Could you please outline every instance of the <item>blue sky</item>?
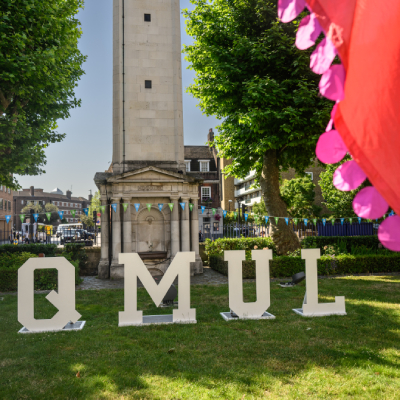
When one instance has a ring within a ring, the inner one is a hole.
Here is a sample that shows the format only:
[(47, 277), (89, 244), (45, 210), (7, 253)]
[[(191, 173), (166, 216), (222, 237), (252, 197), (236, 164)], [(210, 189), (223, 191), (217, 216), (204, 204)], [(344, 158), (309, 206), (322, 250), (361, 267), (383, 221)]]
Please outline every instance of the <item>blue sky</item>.
[[(112, 157), (112, 0), (85, 0), (85, 8), (77, 15), (82, 25), (83, 35), (78, 46), (82, 53), (88, 56), (87, 62), (83, 66), (85, 73), (76, 90), (77, 97), (82, 99), (82, 107), (71, 111), (69, 120), (60, 120), (58, 131), (67, 134), (66, 138), (63, 142), (51, 145), (46, 152), (47, 157), (46, 174), (38, 176), (17, 176), (18, 181), (25, 188), (32, 186), (50, 191), (57, 187), (65, 192), (72, 187), (73, 196), (83, 196), (87, 198), (90, 190), (95, 191), (96, 187), (93, 181), (95, 173), (107, 170)], [(185, 92), (185, 88), (193, 82), (194, 72), (186, 69), (188, 65), (184, 60), (182, 56), (184, 140), (186, 145), (203, 145), (206, 141), (208, 129), (217, 126), (218, 122), (214, 117), (205, 117), (197, 106), (197, 101)], [(181, 22), (182, 44), (191, 44), (191, 38), (186, 35), (183, 16)], [(194, 8), (188, 0), (181, 0), (181, 8)]]

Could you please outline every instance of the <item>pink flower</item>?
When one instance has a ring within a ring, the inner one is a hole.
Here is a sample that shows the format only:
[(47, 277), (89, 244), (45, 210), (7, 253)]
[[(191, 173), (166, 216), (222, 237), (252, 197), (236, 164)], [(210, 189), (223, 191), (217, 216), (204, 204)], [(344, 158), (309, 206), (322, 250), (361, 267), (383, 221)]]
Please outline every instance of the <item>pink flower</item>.
[(258, 246), (256, 245), (255, 244), (254, 249), (258, 249)]

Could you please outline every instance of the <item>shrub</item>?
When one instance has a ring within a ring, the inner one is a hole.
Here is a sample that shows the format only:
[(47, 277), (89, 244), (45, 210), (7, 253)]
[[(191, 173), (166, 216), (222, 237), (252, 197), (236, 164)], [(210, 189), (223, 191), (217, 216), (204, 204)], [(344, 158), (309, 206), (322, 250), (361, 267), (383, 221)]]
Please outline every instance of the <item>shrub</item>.
[(320, 248), (322, 253), (325, 246), (331, 245), (339, 248), (342, 252), (347, 253), (351, 253), (352, 247), (364, 246), (371, 249), (371, 248), (378, 249), (380, 245), (379, 240), (377, 236), (353, 236), (349, 237), (337, 236), (318, 236), (314, 237), (307, 237), (302, 240), (301, 244), (303, 248)]
[(65, 244), (64, 249), (65, 252), (62, 255), (69, 254), (72, 261), (78, 261), (79, 266), (80, 270), (84, 270), (85, 269), (88, 258), (87, 253), (86, 255), (85, 245), (82, 243), (68, 243), (70, 244)]
[[(394, 253), (390, 255), (364, 255), (360, 256), (348, 255), (340, 255), (335, 257), (329, 256), (322, 256), (318, 261), (318, 275), (337, 275), (350, 274), (373, 273), (400, 272), (400, 254)], [(275, 257), (270, 263), (270, 277), (289, 277), (298, 272), (305, 271), (305, 261), (298, 257), (280, 256), (282, 257)], [(210, 256), (210, 267), (215, 270), (227, 276), (228, 274), (228, 266), (221, 256)], [(243, 262), (243, 279), (255, 279), (255, 262), (247, 260)]]
[(29, 253), (37, 255), (41, 253), (45, 254), (46, 257), (54, 257), (56, 254), (57, 245), (53, 244), (41, 244), (30, 244), (16, 245), (6, 244), (0, 246), (0, 255), (6, 253)]

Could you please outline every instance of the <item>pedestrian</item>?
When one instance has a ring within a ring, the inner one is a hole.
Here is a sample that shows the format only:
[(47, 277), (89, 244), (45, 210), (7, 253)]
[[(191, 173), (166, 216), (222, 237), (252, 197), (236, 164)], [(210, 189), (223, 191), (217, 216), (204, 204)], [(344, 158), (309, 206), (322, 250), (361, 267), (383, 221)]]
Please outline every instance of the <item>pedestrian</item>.
[(200, 229), (199, 234), (199, 242), (202, 242), (202, 232)]

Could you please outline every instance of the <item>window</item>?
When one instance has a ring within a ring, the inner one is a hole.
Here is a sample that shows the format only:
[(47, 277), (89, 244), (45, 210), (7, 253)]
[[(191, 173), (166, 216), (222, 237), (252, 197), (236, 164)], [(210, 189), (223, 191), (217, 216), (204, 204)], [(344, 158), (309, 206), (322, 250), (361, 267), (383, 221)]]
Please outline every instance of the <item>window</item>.
[(23, 205), (24, 204), (24, 200), (21, 200), (21, 204)]
[(219, 230), (219, 222), (214, 222), (213, 224), (213, 228), (214, 232), (220, 231)]
[(191, 171), (190, 166), (191, 161), (189, 160), (185, 160), (186, 172), (190, 172)]
[(313, 180), (313, 172), (306, 172), (306, 175), (309, 175), (311, 180)]
[(83, 205), (79, 204), (79, 208), (83, 207), (81, 206)]
[(8, 188), (8, 193), (11, 194), (11, 190), (12, 189)]
[(8, 211), (11, 211), (11, 201), (8, 201)]
[(211, 187), (201, 187), (201, 199), (203, 200), (212, 198), (211, 197)]
[(204, 161), (201, 161), (200, 159), (200, 171), (203, 172), (209, 172), (209, 162), (208, 160)]
[(150, 80), (145, 80), (145, 88), (147, 89), (151, 89), (152, 87), (152, 81)]
[(147, 22), (151, 22), (151, 14), (144, 14), (144, 21)]
[(3, 208), (3, 199), (0, 198), (0, 210), (4, 209)]

